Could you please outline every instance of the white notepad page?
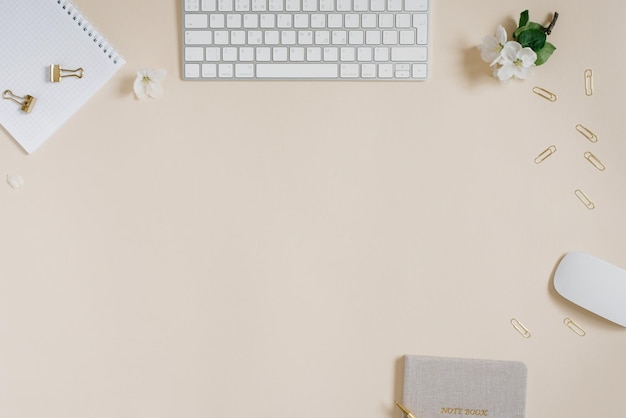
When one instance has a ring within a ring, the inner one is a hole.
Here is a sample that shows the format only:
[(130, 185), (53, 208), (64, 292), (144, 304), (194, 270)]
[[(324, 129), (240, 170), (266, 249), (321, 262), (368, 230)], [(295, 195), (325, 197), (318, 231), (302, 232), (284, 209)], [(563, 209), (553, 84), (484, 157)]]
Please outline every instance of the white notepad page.
[[(0, 123), (29, 154), (38, 148), (117, 72), (125, 62), (113, 48), (73, 5), (69, 0), (3, 0), (0, 16), (0, 95), (8, 89), (18, 96), (31, 95), (37, 99), (30, 113), (23, 112), (15, 101), (0, 98)], [(69, 70), (84, 68), (84, 78), (67, 77), (56, 83), (50, 82), (50, 67), (53, 63)]]

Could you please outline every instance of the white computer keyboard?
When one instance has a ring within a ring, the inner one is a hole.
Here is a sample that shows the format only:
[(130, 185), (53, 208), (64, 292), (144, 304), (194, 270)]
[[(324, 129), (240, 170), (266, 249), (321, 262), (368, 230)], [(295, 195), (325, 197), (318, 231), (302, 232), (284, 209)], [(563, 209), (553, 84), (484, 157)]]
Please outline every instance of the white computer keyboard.
[(428, 42), (429, 0), (183, 0), (183, 46), (182, 61), (184, 80), (316, 79), (339, 80), (425, 80), (428, 75)]

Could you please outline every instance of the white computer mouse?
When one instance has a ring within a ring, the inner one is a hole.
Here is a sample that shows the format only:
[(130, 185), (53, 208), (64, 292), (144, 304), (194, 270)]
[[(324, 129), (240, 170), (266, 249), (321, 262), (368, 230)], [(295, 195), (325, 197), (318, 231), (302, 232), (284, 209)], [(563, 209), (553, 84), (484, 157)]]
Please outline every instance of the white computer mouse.
[(579, 252), (570, 252), (564, 256), (557, 267), (554, 276), (554, 287), (559, 294), (570, 301), (610, 321), (626, 327), (626, 271), (598, 258)]

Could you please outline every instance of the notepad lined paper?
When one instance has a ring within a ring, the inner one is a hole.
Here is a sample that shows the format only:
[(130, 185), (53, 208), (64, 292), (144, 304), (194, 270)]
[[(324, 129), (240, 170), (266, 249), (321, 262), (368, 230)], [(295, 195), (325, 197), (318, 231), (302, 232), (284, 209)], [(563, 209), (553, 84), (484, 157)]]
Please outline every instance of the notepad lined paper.
[[(15, 101), (0, 98), (0, 123), (28, 153), (32, 153), (48, 139), (106, 83), (112, 78), (125, 62), (119, 54), (75, 7), (69, 0), (3, 0), (0, 22), (0, 93), (9, 90), (16, 96), (33, 96), (37, 100), (29, 113), (23, 112)], [(50, 80), (50, 66), (57, 64), (66, 69), (84, 68), (83, 78), (67, 77), (56, 83)]]

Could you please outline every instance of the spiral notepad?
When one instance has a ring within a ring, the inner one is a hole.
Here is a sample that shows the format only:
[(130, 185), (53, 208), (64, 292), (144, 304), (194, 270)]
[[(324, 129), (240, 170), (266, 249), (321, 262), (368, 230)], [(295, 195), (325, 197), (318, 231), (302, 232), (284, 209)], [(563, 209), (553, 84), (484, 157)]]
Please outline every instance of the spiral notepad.
[[(35, 99), (26, 113), (15, 100), (0, 98), (0, 123), (28, 153), (32, 153), (48, 139), (102, 87), (112, 78), (125, 62), (119, 54), (74, 6), (69, 0), (3, 0), (0, 16), (0, 94), (8, 90), (19, 98), (31, 96)], [(50, 68), (54, 64), (66, 69), (83, 69), (82, 78), (66, 77), (57, 82), (51, 82)]]

